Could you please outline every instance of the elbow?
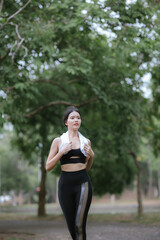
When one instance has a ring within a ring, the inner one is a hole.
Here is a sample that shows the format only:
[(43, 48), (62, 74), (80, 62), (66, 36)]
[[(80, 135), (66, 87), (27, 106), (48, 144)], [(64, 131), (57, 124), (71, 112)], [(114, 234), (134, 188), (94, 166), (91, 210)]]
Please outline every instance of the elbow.
[(91, 168), (91, 166), (87, 166), (86, 169), (87, 173)]
[(49, 167), (47, 165), (46, 167), (46, 171), (50, 171)]
[(46, 163), (46, 171), (50, 171), (52, 169), (48, 166), (50, 165)]
[(48, 171), (52, 170), (55, 166), (56, 165), (52, 165), (48, 163), (46, 163), (46, 169), (45, 167), (46, 171)]

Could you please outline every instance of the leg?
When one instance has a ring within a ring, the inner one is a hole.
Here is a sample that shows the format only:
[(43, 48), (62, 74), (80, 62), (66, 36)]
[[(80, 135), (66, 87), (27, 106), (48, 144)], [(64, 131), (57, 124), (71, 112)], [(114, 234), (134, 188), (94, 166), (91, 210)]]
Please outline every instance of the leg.
[(76, 198), (77, 205), (76, 222), (76, 240), (86, 240), (86, 222), (89, 209), (91, 203), (92, 195), (92, 191), (90, 181), (86, 181), (88, 182), (82, 183), (79, 187), (79, 189), (77, 193), (77, 200)]
[(68, 228), (73, 240), (76, 240), (75, 229), (75, 225), (76, 207), (74, 191), (74, 188), (71, 186), (65, 185), (61, 185), (59, 182), (58, 195), (60, 204), (66, 220)]

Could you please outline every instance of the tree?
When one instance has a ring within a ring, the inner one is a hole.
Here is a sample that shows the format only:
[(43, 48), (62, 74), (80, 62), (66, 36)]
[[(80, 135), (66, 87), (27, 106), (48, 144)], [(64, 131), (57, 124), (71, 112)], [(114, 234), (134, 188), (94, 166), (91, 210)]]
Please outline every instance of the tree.
[(154, 155), (153, 159), (155, 159), (151, 162), (150, 163), (151, 170), (155, 170), (157, 173), (157, 180), (158, 196), (160, 196), (160, 160), (159, 156), (160, 156), (159, 152), (160, 148), (159, 140), (160, 134), (160, 127), (158, 115), (160, 114), (156, 111), (155, 112), (155, 108), (158, 102), (157, 103), (155, 98), (154, 100), (155, 101), (151, 103), (148, 112), (150, 116), (149, 117), (148, 126), (146, 130), (147, 132), (148, 141), (152, 149)]
[[(45, 215), (45, 158), (49, 149), (50, 135), (53, 131), (52, 137), (58, 135), (62, 129), (59, 125), (59, 120), (65, 105), (73, 105), (82, 107), (82, 114), (85, 113), (84, 123), (87, 127), (82, 127), (82, 131), (91, 138), (97, 157), (91, 173), (95, 192), (101, 194), (107, 192), (122, 192), (125, 185), (133, 180), (135, 170), (128, 154), (131, 150), (138, 151), (138, 136), (141, 131), (136, 132), (143, 117), (142, 105), (143, 99), (140, 94), (141, 78), (146, 71), (143, 64), (150, 61), (152, 39), (148, 36), (154, 28), (154, 23), (152, 19), (154, 13), (146, 2), (141, 1), (128, 5), (120, 0), (99, 2), (71, 1), (48, 1), (41, 0), (31, 2), (19, 12), (20, 5), (25, 6), (25, 1), (16, 2), (12, 8), (4, 1), (2, 11), (1, 25), (4, 49), (0, 54), (2, 61), (2, 68), (3, 72), (1, 86), (7, 95), (3, 102), (2, 113), (5, 119), (12, 122), (18, 134), (18, 143), (21, 149), (31, 158), (31, 153), (36, 151), (40, 153), (42, 170), (41, 190), (39, 196), (39, 215)], [(106, 31), (111, 31), (113, 38), (106, 36)], [(103, 188), (99, 188), (99, 182), (107, 184)], [(90, 124), (93, 120), (95, 125), (91, 127)], [(106, 150), (106, 144), (110, 147)], [(102, 169), (106, 171), (102, 175)], [(10, 18), (13, 14), (14, 18)]]
[(21, 153), (17, 151), (17, 149), (13, 147), (13, 146), (12, 142), (14, 138), (14, 134), (13, 130), (12, 132), (5, 130), (2, 134), (1, 144), (0, 148), (1, 162), (1, 193), (5, 193), (9, 194), (12, 190), (13, 191), (18, 195), (21, 193), (25, 194), (32, 191), (32, 189), (36, 189), (37, 183), (37, 172), (30, 167), (28, 163), (24, 159)]

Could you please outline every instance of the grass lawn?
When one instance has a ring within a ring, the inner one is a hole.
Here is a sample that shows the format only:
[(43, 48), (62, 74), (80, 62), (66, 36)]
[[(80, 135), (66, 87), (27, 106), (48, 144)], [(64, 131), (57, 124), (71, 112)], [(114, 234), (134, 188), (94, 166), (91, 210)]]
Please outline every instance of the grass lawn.
[[(142, 224), (156, 225), (160, 226), (160, 214), (155, 212), (153, 213), (144, 213), (142, 217), (138, 217), (137, 214), (89, 214), (88, 219), (88, 221), (94, 222), (98, 221), (98, 222), (117, 223), (123, 223)], [(26, 214), (8, 213), (1, 213), (0, 216), (0, 220), (37, 220), (42, 221), (40, 220), (53, 221), (63, 221), (64, 219), (63, 215), (48, 215), (41, 217), (37, 217), (36, 215), (32, 215), (32, 216)]]
[(138, 217), (137, 214), (101, 214), (89, 215), (88, 221), (101, 221), (111, 223), (126, 223), (139, 224), (143, 224), (156, 225), (160, 226), (160, 214), (158, 213), (144, 213), (142, 217)]

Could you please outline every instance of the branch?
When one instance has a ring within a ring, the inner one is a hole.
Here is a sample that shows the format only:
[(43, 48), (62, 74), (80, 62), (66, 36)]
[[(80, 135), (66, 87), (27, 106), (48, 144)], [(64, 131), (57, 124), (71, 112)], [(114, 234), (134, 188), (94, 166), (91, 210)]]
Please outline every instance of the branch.
[(70, 102), (63, 101), (59, 101), (51, 102), (45, 105), (40, 106), (39, 108), (29, 113), (24, 115), (24, 117), (29, 118), (30, 118), (37, 114), (46, 108), (56, 105), (62, 105), (71, 106), (80, 107), (84, 105), (86, 105), (96, 100), (98, 98), (93, 98), (89, 100), (81, 103), (79, 104), (74, 104)]
[(71, 96), (70, 94), (62, 85), (52, 80), (45, 80), (41, 79), (39, 80), (35, 80), (36, 83), (40, 82), (41, 83), (47, 83), (58, 86), (61, 90), (67, 94), (70, 98), (73, 98), (72, 94)]
[(4, 0), (1, 0), (0, 5), (0, 15), (3, 7)]
[(66, 83), (71, 84), (77, 82), (77, 80), (71, 80)]
[(6, 53), (7, 54), (5, 54), (2, 56), (0, 56), (0, 62), (2, 62), (8, 55), (10, 51), (10, 49), (8, 49)]
[(159, 0), (154, 0), (154, 4), (158, 4), (159, 2)]
[[(16, 12), (14, 14), (7, 18), (6, 22), (1, 26), (0, 27), (1, 30), (6, 24), (7, 26), (8, 22), (18, 14), (25, 8), (26, 8), (26, 7), (31, 1), (32, 0), (28, 0), (28, 2)], [(3, 4), (3, 0), (1, 0), (1, 4)]]
[(7, 91), (10, 90), (15, 89), (15, 86), (10, 86), (12, 87), (4, 88), (6, 87), (2, 88), (3, 91)]
[(140, 164), (139, 164), (137, 160), (137, 156), (135, 152), (131, 151), (127, 153), (129, 154), (133, 157), (135, 164), (137, 168), (137, 169), (141, 170)]
[(27, 46), (26, 48), (23, 44), (22, 47), (23, 49), (24, 47), (25, 52), (25, 56), (24, 54), (23, 59), (28, 55), (28, 51)]
[(78, 108), (88, 104), (97, 100), (99, 98), (95, 97), (91, 99), (83, 102), (79, 104), (74, 104), (72, 105)]
[[(73, 98), (73, 96), (60, 84), (52, 80), (47, 80), (39, 79), (41, 80), (36, 80), (33, 82), (38, 83), (47, 83), (58, 86), (59, 88), (71, 98)], [(3, 91), (12, 90), (16, 87), (12, 86), (8, 88), (3, 87), (5, 88), (2, 88)]]
[(8, 23), (13, 26), (15, 26), (16, 30), (16, 33), (19, 40), (20, 38), (20, 42), (15, 41), (15, 43), (12, 47), (13, 50), (13, 47), (17, 45), (16, 49), (12, 56), (12, 63), (14, 60), (15, 56), (17, 52), (21, 46), (25, 49), (25, 55), (23, 56), (23, 60), (27, 55), (28, 51), (27, 48), (23, 45), (22, 44), (23, 43), (24, 39), (25, 38), (22, 38), (18, 30), (18, 24), (14, 24), (13, 22)]

